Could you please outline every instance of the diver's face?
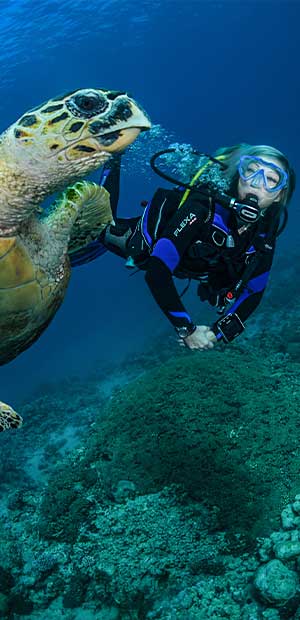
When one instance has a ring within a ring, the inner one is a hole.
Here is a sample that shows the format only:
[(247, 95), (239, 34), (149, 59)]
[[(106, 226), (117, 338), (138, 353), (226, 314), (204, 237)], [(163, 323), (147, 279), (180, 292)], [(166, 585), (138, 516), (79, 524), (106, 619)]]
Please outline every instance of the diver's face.
[[(256, 196), (258, 200), (258, 206), (261, 210), (265, 210), (272, 204), (280, 201), (281, 197), (282, 190), (281, 189), (277, 192), (269, 192), (264, 186), (263, 182), (253, 185), (252, 179), (244, 180), (240, 176), (238, 184), (238, 199), (243, 200), (250, 194)], [(269, 157), (262, 157), (267, 162), (273, 163), (281, 167), (281, 163), (275, 158)], [(267, 165), (265, 168), (266, 175), (268, 172)]]

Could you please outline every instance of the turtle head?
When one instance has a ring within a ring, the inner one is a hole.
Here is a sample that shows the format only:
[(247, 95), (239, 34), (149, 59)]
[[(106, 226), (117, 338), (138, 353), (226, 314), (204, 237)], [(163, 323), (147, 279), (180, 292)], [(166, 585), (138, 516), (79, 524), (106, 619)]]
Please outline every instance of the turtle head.
[(10, 129), (10, 138), (14, 137), (14, 144), (19, 155), (18, 160), (23, 160), (25, 166), (27, 161), (37, 166), (37, 173), (41, 168), (51, 175), (53, 170), (58, 176), (57, 181), (65, 185), (75, 177), (81, 176), (102, 165), (113, 153), (124, 150), (128, 145), (134, 141), (141, 131), (150, 129), (151, 125), (150, 120), (142, 109), (127, 93), (123, 92), (100, 89), (82, 89), (57, 97), (30, 111), (22, 116)]
[(0, 147), (0, 182), (2, 191), (0, 195), (0, 225), (14, 226), (30, 216), (47, 196), (58, 190), (64, 189), (67, 185), (82, 177), (101, 166), (115, 153), (123, 150), (136, 139), (141, 131), (150, 129), (151, 123), (143, 109), (125, 92), (90, 88), (77, 90), (50, 100), (26, 113), (1, 136)]

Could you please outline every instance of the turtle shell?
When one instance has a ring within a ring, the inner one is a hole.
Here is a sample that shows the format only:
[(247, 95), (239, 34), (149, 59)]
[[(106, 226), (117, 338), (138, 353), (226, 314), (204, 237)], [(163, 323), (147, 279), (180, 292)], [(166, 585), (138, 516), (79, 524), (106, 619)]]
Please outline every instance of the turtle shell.
[(26, 247), (18, 237), (0, 239), (0, 365), (8, 362), (29, 346), (37, 339), (50, 322), (64, 298), (65, 292), (69, 279), (69, 272), (68, 261), (59, 271), (56, 277), (49, 277), (49, 274), (38, 265), (34, 264)]

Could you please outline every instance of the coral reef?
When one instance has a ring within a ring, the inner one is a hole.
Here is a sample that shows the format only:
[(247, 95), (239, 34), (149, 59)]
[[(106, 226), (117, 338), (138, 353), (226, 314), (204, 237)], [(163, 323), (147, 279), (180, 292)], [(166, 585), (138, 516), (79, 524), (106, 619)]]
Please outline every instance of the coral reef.
[[(152, 349), (109, 368), (98, 367), (87, 382), (73, 376), (60, 385), (43, 386), (24, 410), (24, 429), (1, 436), (0, 571), (0, 617), (4, 620), (267, 620), (300, 620), (300, 482), (299, 478), (300, 340), (294, 324), (298, 317), (297, 297), (289, 305), (289, 317), (283, 307), (282, 290), (276, 280), (271, 291), (243, 338), (235, 344), (198, 355), (177, 349), (173, 338), (166, 338), (165, 349), (155, 342)], [(280, 274), (284, 279), (290, 266), (282, 263)]]

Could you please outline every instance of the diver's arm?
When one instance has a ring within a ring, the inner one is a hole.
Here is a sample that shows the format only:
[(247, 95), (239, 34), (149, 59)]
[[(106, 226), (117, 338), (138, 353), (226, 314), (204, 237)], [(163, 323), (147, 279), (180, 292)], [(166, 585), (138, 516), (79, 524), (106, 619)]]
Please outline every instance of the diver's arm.
[[(255, 310), (258, 306), (262, 298), (267, 285), (274, 254), (274, 250), (273, 251), (263, 254), (259, 263), (247, 284), (241, 294), (234, 303), (224, 314), (221, 320), (227, 317), (227, 321), (230, 321), (231, 315), (236, 323), (237, 331), (242, 332), (245, 326), (244, 323)], [(220, 319), (212, 325), (212, 330), (216, 336), (217, 340), (227, 340), (222, 335), (222, 322), (220, 330)]]
[(167, 265), (163, 245), (159, 245), (158, 250), (161, 257), (152, 254), (149, 260), (145, 279), (155, 300), (172, 325), (176, 328), (183, 327), (193, 327), (193, 322), (191, 317), (182, 303), (177, 291), (173, 280), (171, 267)]
[(187, 328), (189, 335), (179, 334), (181, 343), (192, 349), (205, 349), (212, 348), (217, 341), (214, 334), (208, 326), (196, 326), (193, 322), (191, 317), (182, 303), (175, 286), (172, 276), (186, 250), (201, 234), (203, 227), (210, 215), (208, 206), (193, 198), (186, 202), (184, 206), (178, 210), (164, 230), (164, 236), (156, 244), (148, 263), (146, 277), (146, 281), (155, 300), (170, 322), (176, 329)]
[(191, 244), (198, 238), (204, 223), (208, 219), (209, 215), (208, 206), (191, 196), (182, 207), (178, 209), (165, 228), (162, 236), (155, 245), (147, 266), (146, 281), (154, 298), (161, 309), (174, 327), (176, 328), (193, 326), (193, 322), (191, 317), (183, 305), (175, 286), (172, 276), (178, 265), (184, 253)]
[(175, 329), (186, 327), (192, 334), (179, 338), (179, 343), (191, 349), (200, 350), (211, 349), (217, 342), (216, 337), (210, 327), (201, 325), (202, 326), (195, 325), (182, 303), (173, 281), (171, 272), (163, 261), (153, 255), (149, 260), (150, 265), (146, 274), (146, 281), (156, 302), (169, 320)]

